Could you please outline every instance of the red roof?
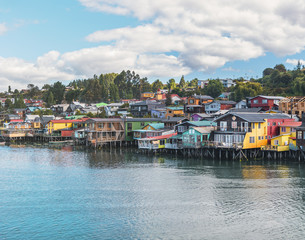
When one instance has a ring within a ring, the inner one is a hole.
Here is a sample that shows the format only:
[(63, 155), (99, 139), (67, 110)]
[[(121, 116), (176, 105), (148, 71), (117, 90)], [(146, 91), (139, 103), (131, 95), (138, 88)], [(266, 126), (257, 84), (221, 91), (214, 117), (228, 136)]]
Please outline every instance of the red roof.
[(297, 127), (301, 125), (303, 123), (301, 122), (296, 122), (290, 121), (292, 122), (285, 122), (279, 125), (282, 127)]
[(21, 119), (14, 119), (10, 120), (10, 122), (23, 122), (23, 120)]
[(296, 140), (296, 137), (289, 137), (290, 139), (295, 140)]
[(52, 120), (49, 122), (56, 123), (73, 123), (82, 122), (85, 120), (71, 120), (62, 119), (58, 120)]
[(153, 137), (149, 137), (149, 139), (156, 140), (162, 139), (166, 139), (171, 137), (177, 135), (177, 133), (175, 133), (171, 134), (164, 135)]

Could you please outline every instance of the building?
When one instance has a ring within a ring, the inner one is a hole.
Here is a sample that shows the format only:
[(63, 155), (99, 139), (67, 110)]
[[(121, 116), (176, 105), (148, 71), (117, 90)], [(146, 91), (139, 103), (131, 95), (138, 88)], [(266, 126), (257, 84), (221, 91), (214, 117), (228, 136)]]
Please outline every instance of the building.
[(141, 117), (145, 116), (149, 114), (151, 114), (151, 110), (154, 109), (164, 108), (165, 106), (165, 104), (160, 103), (156, 101), (151, 101), (147, 100), (145, 101), (144, 101), (133, 104), (130, 105), (130, 112), (133, 116), (137, 117)]
[(136, 130), (140, 130), (141, 129), (147, 125), (151, 123), (157, 123), (161, 122), (161, 119), (155, 118), (124, 118), (125, 130), (125, 141), (132, 141), (134, 140), (133, 136), (133, 132)]
[(154, 137), (138, 139), (138, 148), (141, 149), (150, 149), (154, 150), (161, 149), (165, 148), (167, 142), (169, 138), (176, 135), (176, 133), (171, 133), (167, 134)]
[(95, 147), (100, 146), (104, 145), (102, 144), (117, 142), (121, 142), (125, 140), (125, 134), (124, 121), (123, 119), (115, 118), (91, 118), (87, 120), (86, 121), (86, 128), (88, 133), (87, 138), (88, 144)]
[(165, 118), (165, 115), (167, 111), (166, 112), (166, 108), (162, 108), (158, 109), (152, 109), (151, 112), (151, 117), (156, 118)]
[(279, 102), (285, 97), (275, 96), (266, 96), (260, 95), (250, 99), (250, 104), (251, 108), (261, 108), (266, 111), (271, 109), (278, 110), (279, 108)]
[[(235, 80), (229, 79), (215, 79), (218, 80), (223, 84), (224, 88), (229, 88), (236, 85), (237, 84), (233, 81)], [(199, 88), (203, 88), (208, 85), (208, 84), (210, 80), (198, 80), (198, 86)]]
[(215, 130), (215, 127), (207, 126), (205, 127), (192, 127), (183, 133), (182, 134), (182, 140), (183, 148), (200, 148), (207, 144), (207, 142), (209, 139), (210, 135), (213, 130)]
[(294, 96), (296, 97), (289, 97), (281, 99), (279, 103), (279, 110), (283, 112), (284, 113), (291, 115), (295, 115), (301, 119), (302, 118), (302, 114), (305, 113), (305, 97), (298, 97)]
[(207, 118), (211, 118), (212, 117), (208, 114), (204, 113), (196, 113), (192, 115), (191, 116), (191, 121), (199, 121), (203, 120)]
[(212, 114), (217, 112), (221, 110), (227, 110), (232, 108), (235, 107), (236, 103), (237, 102), (231, 101), (213, 101), (215, 102), (207, 103), (205, 105), (205, 112), (208, 114)]
[(145, 93), (141, 93), (141, 100), (148, 100), (146, 99), (154, 98), (154, 93), (150, 92), (143, 92)]
[(192, 96), (187, 99), (187, 103), (184, 107), (184, 112), (186, 117), (189, 118), (190, 118), (191, 115), (195, 113), (204, 113), (205, 111), (205, 104), (213, 102), (214, 98), (204, 95), (195, 95), (193, 96)]
[(184, 107), (167, 107), (166, 110), (165, 118), (176, 117), (184, 117)]
[(217, 129), (214, 133), (214, 145), (219, 147), (230, 148), (244, 148), (242, 149), (260, 148), (270, 143), (270, 139), (278, 135), (279, 135), (279, 131), (280, 125), (286, 122), (290, 122), (295, 120), (284, 114), (244, 113), (239, 113), (231, 112), (218, 118), (214, 121), (217, 123)]
[(246, 100), (243, 100), (239, 101), (237, 104), (236, 102), (235, 108), (238, 109), (244, 109), (248, 108), (247, 105)]

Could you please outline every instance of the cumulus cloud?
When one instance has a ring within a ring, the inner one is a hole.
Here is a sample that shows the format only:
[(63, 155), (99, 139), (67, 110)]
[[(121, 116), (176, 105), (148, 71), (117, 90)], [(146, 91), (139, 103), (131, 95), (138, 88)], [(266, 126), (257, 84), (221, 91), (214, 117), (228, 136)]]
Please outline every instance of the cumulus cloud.
[(301, 59), (287, 59), (286, 62), (287, 63), (295, 66), (298, 65), (299, 61), (301, 65), (304, 65), (305, 64), (305, 60)]
[(215, 0), (206, 5), (206, 2), (194, 0), (185, 1), (181, 0), (154, 0), (78, 0), (85, 6), (93, 10), (134, 16), (140, 20), (145, 20), (146, 24), (132, 28), (123, 28), (92, 33), (87, 37), (87, 41), (98, 42), (113, 41), (116, 47), (131, 49), (140, 53), (164, 53), (174, 51), (178, 52), (184, 66), (196, 70), (206, 71), (215, 69), (230, 61), (239, 60), (245, 60), (262, 56), (267, 52), (271, 52), (279, 56), (291, 55), (304, 50), (305, 24), (304, 18), (305, 2), (300, 0), (294, 1), (281, 0), (259, 1), (233, 0), (229, 3), (224, 0)]

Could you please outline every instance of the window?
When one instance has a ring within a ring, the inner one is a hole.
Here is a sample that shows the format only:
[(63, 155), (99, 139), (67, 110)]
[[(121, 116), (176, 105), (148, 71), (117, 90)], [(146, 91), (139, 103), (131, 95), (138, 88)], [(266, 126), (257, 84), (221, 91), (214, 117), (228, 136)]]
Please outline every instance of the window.
[(267, 139), (267, 136), (265, 136), (265, 139)]
[(282, 132), (286, 132), (286, 127), (282, 127), (281, 131), (282, 129)]
[(302, 139), (302, 131), (298, 131), (297, 133), (297, 137), (298, 139)]
[(99, 123), (98, 126), (98, 128), (103, 128), (104, 127), (104, 123)]
[(186, 131), (186, 127), (184, 126), (178, 126), (178, 132), (185, 132)]
[(108, 123), (108, 128), (111, 128), (111, 123)]
[(236, 128), (237, 128), (237, 122), (236, 121), (232, 121), (232, 125), (231, 123), (233, 129)]
[(132, 130), (132, 123), (127, 123), (127, 130), (130, 131)]
[(249, 140), (250, 143), (255, 143), (255, 137), (250, 137)]
[(274, 145), (279, 145), (279, 140), (274, 140)]
[(270, 122), (268, 122), (268, 126), (270, 126)]
[(140, 126), (143, 127), (144, 127), (145, 123), (143, 122), (141, 122)]
[(160, 140), (160, 145), (164, 145), (165, 144), (165, 140)]
[(253, 104), (258, 104), (258, 100), (253, 100)]
[(274, 122), (273, 121), (272, 126), (276, 126), (276, 122)]
[(267, 99), (263, 99), (262, 102), (262, 104), (267, 104), (268, 102), (268, 100)]
[(255, 129), (255, 123), (252, 123), (252, 128)]
[(260, 138), (262, 137), (258, 136), (258, 140), (262, 139)]
[(227, 122), (225, 121), (221, 121), (220, 124), (220, 130), (222, 131), (226, 131), (227, 129)]
[(195, 100), (191, 99), (189, 101), (190, 104), (193, 104), (195, 102), (193, 101)]
[(261, 123), (258, 123), (258, 129), (262, 128), (261, 127)]

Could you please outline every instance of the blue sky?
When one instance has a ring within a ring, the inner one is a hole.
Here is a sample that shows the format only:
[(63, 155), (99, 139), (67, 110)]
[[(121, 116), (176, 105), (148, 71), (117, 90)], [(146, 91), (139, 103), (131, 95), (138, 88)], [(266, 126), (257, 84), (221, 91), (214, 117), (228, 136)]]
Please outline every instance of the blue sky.
[(214, 78), (261, 77), (263, 69), (282, 63), (289, 69), (293, 69), (297, 61), (305, 59), (304, 53), (305, 25), (305, 1), (271, 0), (267, 2), (238, 0), (231, 2), (229, 6), (225, 0), (216, 0), (209, 4), (192, 0), (153, 0), (54, 0), (50, 1), (32, 0), (25, 1), (15, 0), (0, 0), (0, 70), (1, 90), (6, 90), (8, 85), (19, 89), (24, 88), (30, 83), (40, 86), (57, 81), (67, 83), (72, 80), (91, 77), (95, 74), (133, 70), (152, 81), (159, 79), (165, 82), (173, 76), (178, 82), (182, 74), (188, 80), (195, 78), (201, 79)]

